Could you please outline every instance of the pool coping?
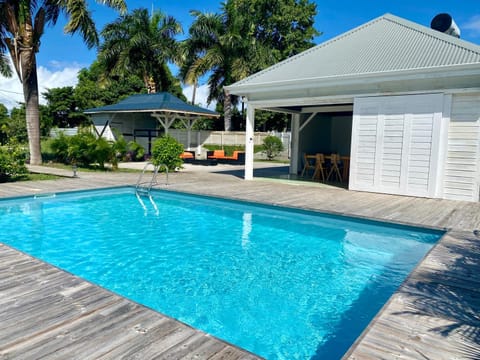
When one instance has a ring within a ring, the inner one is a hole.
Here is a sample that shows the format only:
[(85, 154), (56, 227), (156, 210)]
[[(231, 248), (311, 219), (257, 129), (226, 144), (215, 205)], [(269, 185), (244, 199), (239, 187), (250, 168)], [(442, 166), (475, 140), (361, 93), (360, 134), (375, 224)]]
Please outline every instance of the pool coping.
[[(472, 337), (471, 328), (461, 329), (466, 325), (470, 328), (471, 324), (462, 324), (462, 309), (476, 309), (469, 302), (472, 292), (474, 298), (479, 296), (480, 277), (466, 280), (463, 268), (454, 263), (472, 255), (479, 259), (478, 254), (480, 239), (469, 231), (450, 230), (446, 233), (425, 256), (403, 282), (397, 291), (392, 295), (349, 349), (342, 359), (403, 358), (425, 358), (438, 359), (469, 358), (473, 353), (476, 358), (480, 355), (480, 346), (478, 342), (478, 333)], [(472, 250), (470, 254), (460, 250), (460, 243), (470, 243)], [(428, 323), (432, 327), (428, 328), (422, 322)], [(378, 346), (385, 343), (389, 346)], [(465, 285), (471, 281), (472, 285)]]

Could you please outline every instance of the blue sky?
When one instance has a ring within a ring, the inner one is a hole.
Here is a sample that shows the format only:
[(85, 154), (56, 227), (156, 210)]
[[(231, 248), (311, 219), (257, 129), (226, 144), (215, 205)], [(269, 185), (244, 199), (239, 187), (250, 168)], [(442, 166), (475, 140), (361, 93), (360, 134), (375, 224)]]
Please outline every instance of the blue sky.
[[(335, 0), (317, 0), (317, 15), (315, 19), (315, 28), (323, 34), (314, 40), (317, 44), (327, 40), (386, 13), (390, 13), (426, 26), (430, 26), (430, 21), (436, 14), (444, 12), (451, 14), (461, 31), (461, 38), (480, 45), (480, 0), (461, 0), (453, 2), (438, 0), (399, 0), (393, 1), (383, 0), (349, 1)], [(76, 84), (76, 73), (83, 67), (88, 67), (96, 57), (96, 49), (88, 50), (82, 41), (79, 35), (64, 35), (63, 30), (64, 22), (62, 18), (56, 26), (47, 28), (42, 40), (40, 51), (37, 55), (37, 61), (39, 68), (40, 89), (72, 85)], [(130, 10), (141, 7), (159, 9), (165, 13), (174, 17), (181, 23), (186, 34), (192, 19), (188, 12), (192, 9), (209, 12), (219, 12), (221, 2), (215, 0), (203, 1), (185, 0), (181, 1), (141, 0), (127, 0), (127, 5)], [(20, 85), (16, 79), (5, 79), (0, 76), (0, 102), (10, 107), (22, 98)], [(94, 19), (99, 30), (107, 23), (113, 21), (119, 16), (116, 12), (91, 0), (89, 0)]]

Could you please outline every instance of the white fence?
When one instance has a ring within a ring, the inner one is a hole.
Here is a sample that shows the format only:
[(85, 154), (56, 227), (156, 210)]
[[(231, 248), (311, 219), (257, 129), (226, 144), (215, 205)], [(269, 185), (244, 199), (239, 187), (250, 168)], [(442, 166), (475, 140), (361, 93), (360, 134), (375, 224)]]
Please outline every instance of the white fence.
[[(222, 131), (210, 131), (202, 130), (200, 131), (191, 131), (190, 140), (190, 147), (197, 147), (202, 145), (236, 146), (245, 146), (245, 132), (238, 132), (232, 131), (228, 132)], [(254, 145), (262, 145), (265, 137), (272, 135), (279, 137), (281, 139), (285, 149), (289, 148), (291, 136), (289, 132), (254, 132)], [(187, 131), (183, 129), (169, 129), (169, 135), (175, 138), (186, 147), (188, 147), (187, 140)]]

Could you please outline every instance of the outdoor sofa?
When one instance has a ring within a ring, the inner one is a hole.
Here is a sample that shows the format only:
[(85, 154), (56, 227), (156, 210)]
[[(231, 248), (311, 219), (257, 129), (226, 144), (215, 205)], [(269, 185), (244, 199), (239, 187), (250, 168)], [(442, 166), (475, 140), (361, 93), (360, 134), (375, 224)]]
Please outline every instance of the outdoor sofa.
[(232, 155), (233, 156), (226, 156), (224, 150), (215, 150), (213, 151), (207, 151), (207, 159), (215, 159), (219, 162), (217, 163), (232, 164), (245, 164), (245, 153), (241, 151), (234, 151)]

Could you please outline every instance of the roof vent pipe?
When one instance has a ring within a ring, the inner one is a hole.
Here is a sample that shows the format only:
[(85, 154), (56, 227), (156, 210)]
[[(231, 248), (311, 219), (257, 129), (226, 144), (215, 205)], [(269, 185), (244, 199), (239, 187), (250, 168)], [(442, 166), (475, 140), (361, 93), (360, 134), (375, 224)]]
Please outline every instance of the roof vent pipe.
[(433, 29), (455, 37), (460, 38), (460, 30), (450, 15), (446, 13), (442, 13), (437, 15), (432, 19), (431, 24), (431, 28)]

